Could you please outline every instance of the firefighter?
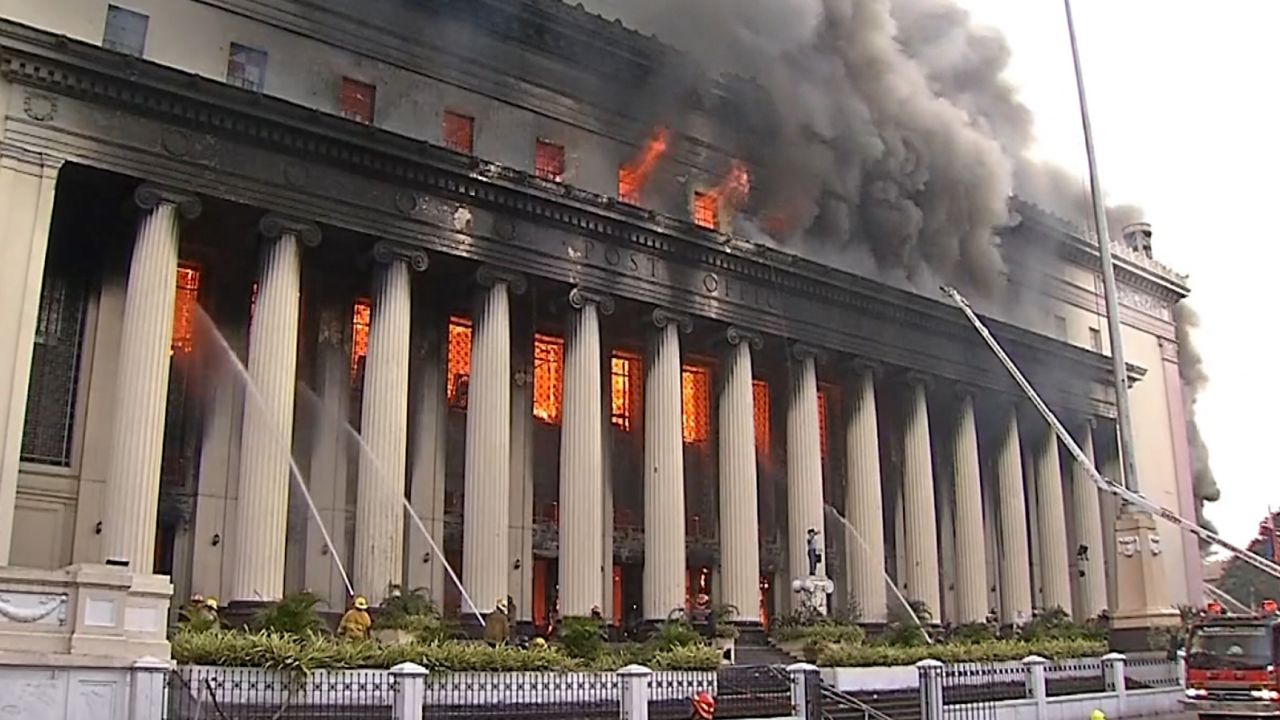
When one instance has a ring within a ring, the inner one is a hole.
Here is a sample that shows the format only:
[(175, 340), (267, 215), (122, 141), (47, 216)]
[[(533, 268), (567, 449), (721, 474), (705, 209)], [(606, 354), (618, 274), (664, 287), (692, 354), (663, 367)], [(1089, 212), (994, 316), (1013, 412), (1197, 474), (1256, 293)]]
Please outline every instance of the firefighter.
[(352, 607), (345, 612), (340, 621), (338, 632), (339, 636), (352, 640), (360, 640), (367, 639), (372, 623), (368, 610), (369, 605), (367, 599), (361, 595), (356, 595), (353, 601)]
[(695, 695), (692, 701), (692, 720), (714, 720), (714, 717), (716, 705), (714, 697), (709, 693), (705, 691), (701, 691)]
[(492, 648), (507, 643), (509, 635), (509, 619), (507, 613), (507, 600), (499, 599), (495, 604), (495, 610), (485, 618), (484, 639)]

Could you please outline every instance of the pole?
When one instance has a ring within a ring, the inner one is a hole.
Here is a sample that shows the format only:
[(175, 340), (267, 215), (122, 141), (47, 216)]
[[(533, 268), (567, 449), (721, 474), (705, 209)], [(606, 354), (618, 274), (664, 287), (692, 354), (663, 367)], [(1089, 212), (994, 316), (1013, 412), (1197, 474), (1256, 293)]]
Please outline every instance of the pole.
[(1064, 0), (1078, 93), (1089, 171), (1094, 219), (1096, 227), (1106, 307), (1108, 331), (1112, 355), (1119, 433), (1119, 450), (1123, 471), (1123, 483), (1126, 489), (1137, 493), (1139, 487), (1127, 379), (1127, 368), (1124, 357), (1116, 284), (1106, 217), (1105, 204), (1097, 168), (1095, 151), (1070, 0)]

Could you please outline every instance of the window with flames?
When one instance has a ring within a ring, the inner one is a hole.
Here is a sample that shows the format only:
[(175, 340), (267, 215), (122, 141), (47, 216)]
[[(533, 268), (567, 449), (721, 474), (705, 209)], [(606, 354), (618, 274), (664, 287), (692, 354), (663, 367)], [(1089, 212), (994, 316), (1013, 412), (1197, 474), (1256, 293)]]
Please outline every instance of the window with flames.
[(343, 117), (366, 124), (371, 124), (374, 119), (376, 89), (374, 85), (345, 77), (342, 80), (341, 92), (339, 101), (340, 111)]
[(443, 118), (443, 137), (445, 146), (456, 152), (468, 155), (474, 154), (474, 117), (450, 111), (445, 111)]
[(682, 407), (683, 439), (686, 444), (697, 444), (706, 442), (710, 435), (710, 376), (708, 368), (699, 366), (685, 366), (682, 371)]
[(471, 360), (472, 325), (470, 320), (462, 317), (451, 317), (448, 326), (447, 398), (450, 408), (465, 410), (467, 406)]
[(753, 404), (753, 416), (756, 448), (759, 455), (767, 458), (770, 453), (771, 436), (770, 431), (770, 400), (768, 384), (762, 380), (753, 380), (752, 384)]
[(626, 432), (632, 431), (635, 426), (636, 413), (640, 411), (642, 400), (641, 392), (643, 367), (641, 358), (634, 354), (618, 351), (611, 356), (611, 421), (614, 426)]
[(634, 168), (627, 166), (621, 166), (618, 172), (618, 197), (621, 202), (633, 205), (640, 205), (640, 178), (638, 173)]
[(371, 323), (371, 302), (367, 299), (359, 299), (353, 305), (353, 311), (351, 325), (352, 340), (350, 362), (350, 376), (353, 386), (358, 386), (363, 376), (364, 364), (367, 357), (369, 344)]
[(559, 183), (563, 181), (565, 172), (565, 150), (564, 146), (540, 138), (536, 143), (535, 156), (535, 175), (541, 179)]
[(564, 343), (562, 338), (538, 334), (534, 338), (534, 403), (533, 414), (538, 420), (551, 425), (557, 425), (561, 422), (563, 401)]
[(716, 193), (695, 191), (693, 198), (693, 219), (695, 224), (701, 227), (712, 230), (719, 230), (720, 223), (719, 218), (719, 197)]
[(819, 390), (817, 394), (818, 424), (818, 431), (820, 442), (820, 455), (823, 462), (827, 460), (828, 450), (827, 423), (828, 409), (828, 393), (824, 390)]
[(193, 264), (181, 263), (177, 270), (171, 349), (171, 355), (185, 355), (194, 351), (195, 329), (195, 318), (198, 307), (198, 297), (201, 275), (200, 269)]

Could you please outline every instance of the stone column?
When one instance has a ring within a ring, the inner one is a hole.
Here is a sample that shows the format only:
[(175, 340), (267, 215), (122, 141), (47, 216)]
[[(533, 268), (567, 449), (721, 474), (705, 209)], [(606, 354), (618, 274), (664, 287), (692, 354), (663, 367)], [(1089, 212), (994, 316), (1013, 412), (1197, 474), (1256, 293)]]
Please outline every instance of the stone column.
[(908, 404), (905, 415), (903, 469), (903, 506), (905, 525), (905, 576), (908, 600), (923, 601), (935, 619), (940, 619), (940, 601), (936, 515), (931, 445), (927, 398), (927, 379), (913, 372), (907, 379), (907, 392)]
[(719, 421), (719, 490), (722, 593), (723, 602), (737, 607), (739, 622), (759, 624), (760, 532), (758, 513), (757, 456), (755, 447), (753, 381), (751, 349), (761, 349), (763, 342), (759, 335), (731, 326), (725, 333), (729, 344), (724, 360), (724, 372), (718, 405)]
[[(1106, 572), (1104, 558), (1108, 549), (1103, 540), (1103, 531), (1098, 489), (1083, 466), (1073, 460), (1071, 476), (1072, 511), (1079, 545), (1087, 550), (1087, 554), (1077, 558), (1077, 566), (1084, 575), (1078, 578), (1079, 588), (1079, 603), (1075, 609), (1078, 621), (1096, 617), (1107, 608)], [(1077, 435), (1081, 449), (1087, 457), (1094, 460), (1093, 421), (1084, 423), (1081, 431)]]
[(526, 284), (521, 276), (483, 266), (476, 276), (482, 288), (473, 321), (470, 382), (468, 388), (466, 431), (462, 582), (482, 613), (492, 612), (497, 602), (508, 597), (509, 549), (509, 506), (511, 463), (511, 327), (509, 290), (521, 294)]
[(601, 349), (599, 314), (612, 314), (614, 302), (610, 296), (575, 287), (569, 294), (569, 304), (573, 308), (567, 322), (560, 460), (560, 508), (559, 579), (562, 616), (567, 617), (587, 617), (595, 605), (603, 609), (602, 586), (603, 529), (604, 475), (603, 463)]
[[(438, 310), (440, 303), (431, 300), (422, 311), (412, 313), (418, 337), (414, 344), (418, 352), (414, 386), (415, 409), (412, 424), (410, 502), (438, 547), (415, 528), (408, 535), (407, 579), (409, 588), (427, 588), (429, 596), (438, 607), (444, 607), (445, 589), (452, 581), (447, 578), (442, 544), (444, 540), (444, 505), (448, 407), (446, 381), (448, 357), (447, 316)], [(470, 609), (463, 607), (464, 617)]]
[(643, 611), (645, 620), (665, 620), (673, 609), (683, 607), (685, 596), (685, 523), (684, 452), (682, 436), (682, 377), (679, 333), (691, 330), (690, 318), (658, 308), (651, 315), (657, 329), (652, 334), (646, 361), (644, 397), (645, 555), (643, 590)]
[(259, 224), (263, 238), (256, 305), (250, 328), (248, 371), (253, 385), (246, 393), (236, 517), (237, 540), (234, 547), (230, 601), (272, 602), (282, 597), (289, 498), (297, 358), (301, 270), (301, 242), (313, 246), (319, 243), (319, 230), (315, 225), (269, 214)]
[[(795, 345), (791, 347), (790, 382), (786, 419), (787, 449), (788, 550), (790, 578), (826, 577), (822, 469), (818, 411), (815, 350), (805, 345)], [(817, 545), (823, 556), (814, 573), (810, 573), (806, 550), (809, 530), (818, 532)], [(799, 598), (792, 594), (792, 608), (799, 607)]]
[(1000, 619), (1002, 624), (1021, 624), (1031, 620), (1032, 602), (1031, 575), (1023, 480), (1022, 456), (1016, 408), (1011, 406), (1004, 411), (1003, 436), (997, 462), (997, 492), (999, 500), (1000, 576), (999, 590), (1000, 600)]
[(113, 422), (112, 447), (103, 502), (103, 559), (127, 561), (133, 573), (148, 573), (152, 571), (170, 356), (178, 254), (180, 216), (193, 219), (201, 209), (197, 198), (146, 184), (138, 189), (134, 198), (144, 211), (138, 229), (131, 258), (125, 302)]
[(883, 508), (875, 383), (878, 370), (869, 363), (859, 362), (852, 365), (851, 406), (846, 425), (847, 488), (845, 515), (853, 529), (849, 540), (847, 558), (849, 565), (850, 591), (859, 604), (863, 622), (880, 623), (887, 619), (887, 593), (885, 571), (885, 547), (883, 519)]
[(955, 511), (956, 605), (953, 621), (959, 624), (982, 622), (987, 614), (987, 576), (979, 451), (972, 390), (962, 389), (959, 395), (952, 447)]
[(429, 259), (423, 250), (384, 239), (374, 246), (373, 257), (377, 263), (361, 413), (361, 436), (366, 448), (360, 457), (353, 572), (355, 589), (375, 604), (383, 599), (393, 585), (402, 585), (404, 576), (403, 560), (407, 461), (411, 320), (411, 270), (425, 271)]
[(1065, 506), (1057, 436), (1048, 427), (1038, 448), (1036, 466), (1038, 513), (1037, 527), (1040, 538), (1045, 609), (1060, 608), (1070, 616), (1072, 612), (1072, 604)]
[(513, 313), (512, 331), (511, 460), (509, 518), (510, 534), (509, 542), (510, 558), (509, 590), (515, 605), (513, 618), (520, 623), (530, 623), (533, 619), (533, 571), (534, 461), (533, 370), (533, 314), (530, 307), (523, 312)]
[(0, 566), (8, 565), (15, 508), (19, 467), (32, 360), (42, 293), (42, 286), (58, 176), (62, 163), (61, 159), (20, 149), (11, 143), (0, 153), (0, 232), (6, 240), (0, 254), (0, 398), (6, 398), (0, 417)]

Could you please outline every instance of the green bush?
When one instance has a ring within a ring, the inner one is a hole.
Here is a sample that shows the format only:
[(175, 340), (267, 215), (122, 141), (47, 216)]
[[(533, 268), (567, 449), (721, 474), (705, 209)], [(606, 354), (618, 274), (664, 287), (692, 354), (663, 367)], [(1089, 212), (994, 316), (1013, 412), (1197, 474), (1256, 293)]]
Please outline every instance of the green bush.
[(780, 628), (771, 634), (776, 641), (784, 642), (804, 641), (810, 643), (837, 643), (860, 644), (865, 640), (865, 631), (857, 625), (840, 623), (835, 621), (827, 621), (809, 625), (794, 625)]
[(302, 592), (290, 595), (260, 611), (250, 624), (252, 630), (273, 633), (304, 635), (326, 632), (328, 629), (316, 609), (321, 602), (320, 597), (308, 592)]
[(898, 647), (919, 647), (928, 645), (928, 637), (921, 623), (928, 624), (932, 616), (931, 611), (922, 601), (911, 601), (910, 609), (899, 607), (893, 609), (890, 613), (889, 621), (880, 642), (886, 645)]
[(559, 644), (570, 657), (586, 661), (591, 661), (601, 656), (605, 651), (605, 642), (602, 621), (590, 618), (565, 618), (558, 629), (556, 638)]
[(876, 666), (911, 665), (925, 659), (934, 659), (946, 663), (1017, 661), (1034, 654), (1052, 659), (1100, 656), (1107, 651), (1106, 643), (1085, 639), (1052, 639), (1035, 642), (1002, 640), (967, 644), (946, 644), (911, 646), (832, 644), (821, 646), (817, 656), (818, 664), (825, 666), (855, 667)]
[(957, 626), (951, 630), (947, 637), (947, 642), (951, 644), (978, 644), (996, 641), (998, 637), (998, 629), (989, 623), (969, 623)]
[(680, 646), (656, 652), (646, 664), (651, 670), (714, 670), (720, 666), (721, 654), (714, 648), (701, 644)]
[(657, 650), (667, 650), (677, 647), (703, 644), (702, 636), (693, 627), (688, 621), (681, 619), (673, 619), (665, 622), (659, 626), (656, 633), (650, 638), (649, 643)]

